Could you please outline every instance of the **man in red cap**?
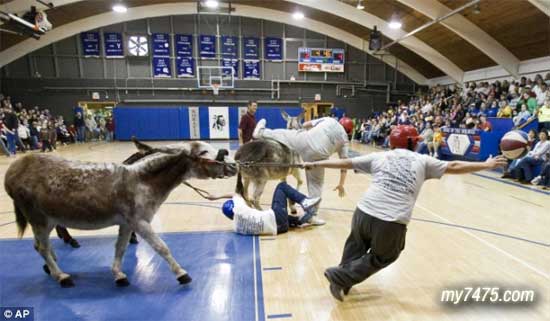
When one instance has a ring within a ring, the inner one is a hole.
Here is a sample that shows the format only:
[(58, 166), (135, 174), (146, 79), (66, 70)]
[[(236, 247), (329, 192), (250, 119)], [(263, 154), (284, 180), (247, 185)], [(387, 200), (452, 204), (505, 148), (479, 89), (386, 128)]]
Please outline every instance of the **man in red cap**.
[(358, 203), (352, 219), (352, 228), (344, 247), (344, 251), (339, 266), (329, 268), (325, 270), (325, 276), (329, 281), (331, 294), (338, 300), (343, 301), (342, 291), (346, 295), (351, 287), (363, 281), (373, 274), (394, 262), (404, 248), (406, 233), (416, 199), (425, 180), (435, 178), (439, 179), (443, 174), (462, 174), (505, 166), (507, 162), (504, 157), (489, 158), (484, 162), (443, 161), (413, 152), (419, 139), (419, 135), (413, 126), (396, 126), (390, 134), (391, 151), (370, 154), (350, 159), (326, 160), (303, 164), (306, 169), (317, 168), (352, 169), (358, 172), (369, 173), (374, 177), (367, 190)]

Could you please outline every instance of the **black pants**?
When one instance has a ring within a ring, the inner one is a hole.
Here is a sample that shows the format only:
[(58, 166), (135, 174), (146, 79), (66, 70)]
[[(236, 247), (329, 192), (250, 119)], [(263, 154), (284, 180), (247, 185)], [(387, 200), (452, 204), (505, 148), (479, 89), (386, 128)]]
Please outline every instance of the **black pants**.
[(405, 245), (405, 238), (407, 229), (406, 225), (394, 222), (384, 221), (369, 215), (356, 208), (352, 221), (351, 232), (345, 244), (340, 266), (327, 269), (327, 273), (334, 282), (344, 288), (349, 288), (363, 281), (378, 271), (394, 262), (399, 256)]

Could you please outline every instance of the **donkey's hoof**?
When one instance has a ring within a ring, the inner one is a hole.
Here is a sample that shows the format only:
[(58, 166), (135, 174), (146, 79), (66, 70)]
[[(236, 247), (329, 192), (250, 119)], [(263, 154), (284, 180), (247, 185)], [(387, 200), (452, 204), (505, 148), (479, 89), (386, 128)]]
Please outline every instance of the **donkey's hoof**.
[(67, 288), (74, 287), (75, 285), (73, 281), (69, 276), (68, 278), (62, 279), (60, 282), (61, 287), (63, 288)]
[(43, 268), (44, 272), (49, 275), (51, 274), (49, 267), (45, 264), (44, 263)]
[(178, 280), (180, 284), (187, 284), (191, 282), (192, 280), (192, 278), (188, 275), (190, 274), (185, 274), (181, 276), (176, 279)]
[(118, 287), (126, 287), (130, 285), (130, 283), (127, 278), (120, 278), (122, 279), (117, 279), (115, 282)]

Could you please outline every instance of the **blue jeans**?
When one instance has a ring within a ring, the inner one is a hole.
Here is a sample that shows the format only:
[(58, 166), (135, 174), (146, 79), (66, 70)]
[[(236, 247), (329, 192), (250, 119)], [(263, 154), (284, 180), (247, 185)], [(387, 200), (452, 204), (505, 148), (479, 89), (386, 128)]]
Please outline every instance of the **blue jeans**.
[[(8, 146), (9, 153), (14, 155), (16, 154), (16, 150), (17, 134), (15, 133), (6, 133), (6, 135)], [(17, 130), (16, 128), (15, 131)]]
[(521, 180), (523, 175), (523, 180), (530, 182), (533, 178), (533, 168), (543, 163), (543, 162), (542, 158), (536, 159), (532, 157), (528, 156), (523, 158), (522, 158), (514, 169), (515, 173), (514, 177)]
[(307, 197), (289, 185), (285, 182), (280, 182), (277, 186), (274, 192), (271, 207), (275, 214), (276, 221), (277, 225), (277, 232), (278, 234), (287, 232), (289, 228), (289, 224), (294, 226), (299, 225), (299, 220), (297, 217), (288, 215), (287, 204), (288, 200), (298, 203), (300, 203)]
[(77, 141), (81, 142), (85, 142), (85, 136), (86, 130), (85, 126), (81, 126), (83, 127), (77, 127)]
[(545, 187), (550, 187), (550, 162), (547, 162), (543, 167), (542, 172), (541, 170), (541, 175), (542, 181), (541, 179), (540, 185), (547, 186)]

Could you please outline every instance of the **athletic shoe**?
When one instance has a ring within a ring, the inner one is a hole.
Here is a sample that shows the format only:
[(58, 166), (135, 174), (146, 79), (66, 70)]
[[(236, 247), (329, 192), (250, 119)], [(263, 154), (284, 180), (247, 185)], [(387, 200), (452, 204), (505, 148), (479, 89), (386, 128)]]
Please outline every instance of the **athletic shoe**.
[(505, 171), (507, 172), (504, 172), (502, 176), (500, 177), (504, 179), (507, 178), (513, 178), (511, 174), (512, 173)]
[(307, 210), (317, 205), (321, 201), (321, 197), (316, 197), (312, 198), (305, 198), (300, 204), (304, 210)]
[(542, 178), (541, 176), (539, 176), (535, 177), (532, 181), (531, 179), (531, 184), (536, 185), (538, 185)]
[(344, 301), (343, 298), (342, 294), (343, 288), (333, 282), (330, 277), (328, 273), (328, 268), (324, 273), (324, 275), (329, 282), (330, 284), (329, 288), (331, 293), (334, 298), (342, 302)]
[(265, 119), (261, 119), (257, 124), (253, 132), (252, 137), (256, 139), (261, 138), (262, 135), (266, 125), (266, 121)]
[(321, 226), (326, 224), (326, 220), (325, 222), (324, 220), (319, 218), (316, 216), (315, 216), (311, 219), (310, 223), (314, 226)]

